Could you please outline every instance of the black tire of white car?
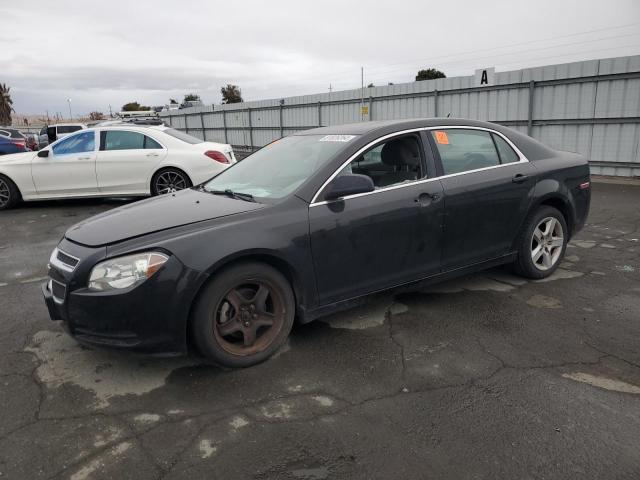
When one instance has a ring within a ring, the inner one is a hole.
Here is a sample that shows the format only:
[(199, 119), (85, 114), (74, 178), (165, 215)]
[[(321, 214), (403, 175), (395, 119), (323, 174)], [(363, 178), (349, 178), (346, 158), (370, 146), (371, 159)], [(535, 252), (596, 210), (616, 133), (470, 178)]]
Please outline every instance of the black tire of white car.
[[(174, 168), (164, 168), (155, 173), (151, 182), (151, 194), (155, 196), (168, 193), (174, 193), (177, 191), (191, 187), (192, 183), (187, 174), (181, 170)], [(159, 185), (164, 178), (167, 177), (165, 182), (161, 185)]]
[(13, 181), (4, 175), (0, 174), (0, 210), (3, 210), (13, 208), (19, 201), (21, 197), (19, 190)]
[[(293, 325), (295, 314), (295, 298), (289, 282), (278, 270), (264, 263), (244, 262), (232, 266), (214, 275), (213, 279), (205, 286), (196, 303), (192, 317), (192, 336), (201, 354), (219, 364), (229, 367), (248, 367), (264, 361), (272, 355), (283, 345), (289, 334)], [(261, 287), (265, 290), (261, 296)]]
[(518, 254), (517, 259), (514, 263), (515, 271), (522, 276), (533, 279), (543, 279), (553, 274), (560, 264), (564, 256), (568, 239), (568, 230), (566, 221), (562, 213), (554, 207), (548, 206), (541, 206), (526, 219), (517, 242)]

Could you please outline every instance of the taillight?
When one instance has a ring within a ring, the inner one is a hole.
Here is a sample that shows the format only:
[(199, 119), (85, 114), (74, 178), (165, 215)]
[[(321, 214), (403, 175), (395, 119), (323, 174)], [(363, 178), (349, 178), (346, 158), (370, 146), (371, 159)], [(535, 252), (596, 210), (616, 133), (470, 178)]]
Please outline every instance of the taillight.
[(220, 163), (228, 164), (229, 162), (228, 158), (221, 152), (217, 151), (210, 150), (205, 152), (205, 155), (210, 158)]
[(20, 148), (26, 148), (26, 142), (24, 141), (12, 141), (12, 143), (16, 146)]
[(579, 188), (583, 190), (586, 189), (588, 189), (590, 186), (590, 182), (584, 182), (579, 185)]

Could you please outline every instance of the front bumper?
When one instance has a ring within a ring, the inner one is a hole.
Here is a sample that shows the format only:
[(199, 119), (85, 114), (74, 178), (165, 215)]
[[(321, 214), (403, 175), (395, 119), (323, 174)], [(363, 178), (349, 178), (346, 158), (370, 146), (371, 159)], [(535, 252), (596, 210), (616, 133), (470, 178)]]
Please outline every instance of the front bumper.
[(88, 275), (94, 265), (105, 258), (105, 253), (87, 252), (85, 248), (63, 239), (59, 247), (63, 251), (80, 259), (75, 269), (71, 273), (51, 266), (49, 272), (50, 279), (42, 285), (43, 296), (51, 319), (62, 321), (64, 329), (80, 343), (151, 354), (172, 355), (184, 354), (187, 350), (187, 325), (190, 307), (197, 291), (203, 280), (203, 275), (187, 268), (173, 255), (153, 277), (136, 287), (119, 291), (101, 292), (90, 291), (86, 287)]

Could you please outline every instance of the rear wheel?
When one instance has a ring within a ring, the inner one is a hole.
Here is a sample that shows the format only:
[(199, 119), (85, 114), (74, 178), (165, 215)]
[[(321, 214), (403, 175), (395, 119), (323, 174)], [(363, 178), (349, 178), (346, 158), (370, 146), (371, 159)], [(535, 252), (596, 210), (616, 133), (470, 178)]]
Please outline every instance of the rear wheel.
[(518, 273), (526, 277), (534, 279), (541, 279), (550, 276), (558, 267), (564, 255), (568, 238), (568, 230), (566, 221), (561, 212), (551, 206), (543, 206), (534, 212), (526, 221), (521, 235), (518, 242), (518, 257), (515, 263), (515, 268)]
[(4, 175), (0, 175), (0, 210), (8, 209), (13, 207), (19, 202), (20, 198), (20, 193), (17, 187), (13, 181)]
[(282, 274), (269, 265), (251, 262), (236, 265), (222, 271), (206, 286), (195, 307), (192, 322), (194, 339), (201, 353), (212, 360), (229, 367), (245, 367), (260, 363), (276, 352), (286, 339), (293, 325), (295, 309), (295, 300), (290, 284)]
[(192, 186), (192, 184), (188, 176), (181, 170), (173, 168), (168, 168), (158, 171), (153, 178), (151, 184), (151, 191), (152, 195), (159, 195), (169, 193), (174, 193), (180, 190), (188, 188)]

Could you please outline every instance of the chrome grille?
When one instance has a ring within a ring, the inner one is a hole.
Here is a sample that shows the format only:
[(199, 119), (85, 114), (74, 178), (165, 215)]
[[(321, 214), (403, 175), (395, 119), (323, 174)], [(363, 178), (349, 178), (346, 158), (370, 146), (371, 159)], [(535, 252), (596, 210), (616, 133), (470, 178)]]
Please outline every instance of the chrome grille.
[(61, 270), (68, 272), (73, 272), (80, 260), (77, 258), (62, 251), (57, 248), (55, 248), (52, 253), (49, 261), (50, 265), (56, 267)]

